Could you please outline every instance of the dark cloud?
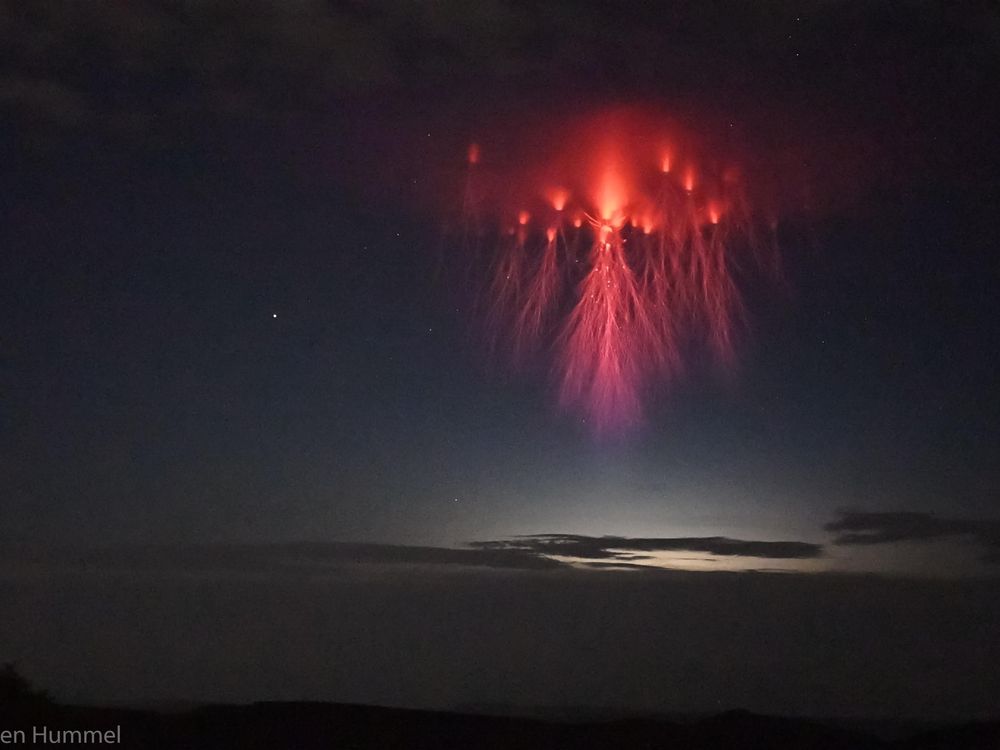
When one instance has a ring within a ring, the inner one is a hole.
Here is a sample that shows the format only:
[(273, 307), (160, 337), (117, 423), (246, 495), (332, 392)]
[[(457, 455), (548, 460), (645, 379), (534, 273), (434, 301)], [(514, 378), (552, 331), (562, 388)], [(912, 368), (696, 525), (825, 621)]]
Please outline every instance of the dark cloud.
[[(220, 2), (173, 2), (161, 1), (63, 3), (0, 1), (0, 63), (13, 74), (41, 87), (16, 98), (20, 107), (44, 113), (55, 90), (61, 101), (114, 114), (114, 121), (134, 119), (137, 109), (170, 119), (203, 110), (239, 115), (338, 109), (344, 95), (384, 93), (385, 89), (436, 91), (449, 87), (467, 95), (490, 81), (543, 84), (551, 94), (571, 81), (595, 91), (629, 88), (674, 95), (706, 84), (744, 90), (750, 82), (772, 80), (776, 72), (791, 81), (794, 69), (844, 76), (855, 89), (866, 80), (851, 74), (857, 65), (878, 63), (888, 76), (895, 67), (882, 58), (905, 62), (907, 70), (926, 59), (928, 69), (988, 78), (985, 69), (997, 61), (998, 16), (985, 4), (952, 11), (930, 0), (897, 4), (883, 13), (848, 2), (770, 3), (686, 3), (664, 9), (655, 4), (630, 4), (609, 15), (605, 3), (564, 1), (537, 4), (512, 0), (347, 3), (318, 0)], [(870, 39), (887, 37), (891, 44), (868, 45)], [(958, 55), (954, 38), (965, 41)]]
[(533, 552), (538, 554), (577, 557), (595, 560), (626, 560), (645, 559), (636, 552), (652, 552), (675, 551), (698, 552), (721, 556), (781, 559), (810, 559), (822, 556), (822, 545), (793, 541), (751, 541), (717, 537), (639, 538), (613, 536), (596, 537), (568, 534), (542, 534), (517, 537), (513, 539), (497, 541), (476, 542), (472, 545), (479, 549)]
[[(15, 96), (8, 93), (4, 103), (40, 119), (49, 114), (58, 124), (67, 124), (62, 112), (70, 102), (74, 109), (100, 110), (107, 123), (121, 120), (125, 114), (146, 113), (171, 121), (198, 111), (246, 116), (313, 108), (333, 94), (395, 82), (397, 62), (390, 47), (391, 21), (383, 14), (354, 11), (316, 0), (281, 3), (252, 0), (244, 3), (102, 2), (71, 4), (48, 2), (25, 4), (0, 2), (0, 32), (5, 40), (2, 66), (20, 83)], [(50, 101), (57, 96), (58, 109)]]
[(317, 573), (350, 565), (424, 565), (544, 570), (565, 567), (562, 563), (528, 551), (509, 549), (458, 549), (435, 547), (358, 543), (279, 543), (275, 544), (216, 544), (194, 545), (120, 546), (97, 549), (74, 549), (70, 548), (26, 549), (17, 546), (0, 549), (0, 565), (9, 570), (73, 570), (151, 573), (172, 571), (195, 573), (304, 574)]
[(588, 561), (581, 564), (588, 568), (598, 570), (618, 570), (639, 571), (646, 572), (658, 570), (659, 569), (648, 565), (622, 561)]
[(0, 548), (0, 570), (8, 573), (95, 572), (150, 574), (177, 573), (197, 575), (308, 576), (360, 565), (438, 566), (516, 570), (551, 570), (572, 568), (569, 564), (551, 558), (551, 554), (585, 558), (589, 567), (653, 570), (640, 562), (650, 558), (640, 552), (679, 550), (731, 556), (782, 558), (803, 558), (820, 556), (820, 546), (796, 542), (750, 542), (719, 537), (680, 539), (629, 539), (621, 537), (589, 537), (569, 535), (540, 535), (509, 540), (474, 542), (466, 548), (454, 548), (364, 543), (319, 542), (315, 543), (144, 545), (122, 545), (97, 548), (7, 546)]
[(1000, 521), (947, 518), (920, 512), (869, 512), (848, 510), (841, 512), (840, 518), (825, 525), (825, 530), (838, 533), (832, 543), (846, 546), (884, 544), (896, 542), (929, 541), (954, 538), (963, 538), (984, 545), (988, 549), (983, 558), (985, 562), (1000, 563)]
[[(190, 143), (252, 171), (272, 161), (362, 191), (362, 203), (423, 204), (453, 194), (448, 165), (459, 162), (469, 138), (500, 141), (519, 133), (560, 132), (573, 115), (622, 103), (662, 105), (678, 117), (695, 120), (699, 132), (742, 150), (758, 195), (780, 192), (780, 205), (816, 212), (864, 199), (865, 185), (876, 180), (928, 174), (928, 159), (964, 175), (958, 161), (981, 164), (979, 153), (948, 153), (982, 140), (976, 129), (963, 139), (940, 135), (992, 117), (978, 103), (990, 101), (999, 64), (1000, 15), (985, 6), (951, 10), (931, 0), (920, 0), (862, 12), (851, 2), (624, 4), (609, 16), (606, 4), (594, 1), (535, 3), (513, 0), (414, 2), (328, 2), (324, 0), (175, 2), (167, 1), (61, 3), (0, 1), (0, 116), (22, 126), (15, 131), (28, 146), (45, 150), (72, 136), (100, 134), (126, 146), (140, 143), (155, 149)], [(966, 98), (955, 102), (953, 80), (962, 79)], [(887, 113), (887, 91), (895, 114)]]
[[(0, 66), (21, 81), (19, 93), (0, 102), (40, 118), (52, 113), (54, 122), (67, 124), (60, 111), (68, 103), (119, 117), (125, 111), (145, 110), (171, 120), (199, 111), (255, 116), (307, 111), (335, 111), (345, 96), (376, 94), (388, 88), (406, 89), (414, 85), (432, 86), (444, 79), (456, 82), (471, 76), (504, 77), (549, 66), (551, 50), (566, 46), (566, 34), (552, 37), (554, 43), (542, 48), (531, 43), (537, 35), (555, 30), (558, 14), (544, 13), (506, 1), (410, 3), (388, 2), (340, 3), (317, 0), (222, 2), (175, 2), (161, 1), (64, 3), (44, 1), (28, 4), (0, 0)], [(58, 95), (61, 107), (53, 111), (49, 100)]]

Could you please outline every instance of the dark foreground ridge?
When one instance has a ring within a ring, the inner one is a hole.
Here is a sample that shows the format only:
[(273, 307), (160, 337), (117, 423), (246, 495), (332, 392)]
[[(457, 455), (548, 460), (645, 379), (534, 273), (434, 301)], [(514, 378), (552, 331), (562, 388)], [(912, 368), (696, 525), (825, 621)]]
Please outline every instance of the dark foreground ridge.
[(120, 748), (265, 748), (306, 750), (310, 748), (433, 748), (437, 749), (500, 748), (515, 750), (522, 748), (669, 748), (673, 750), (758, 749), (861, 750), (995, 750), (1000, 748), (1000, 721), (943, 726), (893, 741), (881, 739), (874, 734), (818, 721), (761, 716), (737, 710), (690, 722), (650, 719), (573, 722), (308, 702), (273, 702), (244, 705), (205, 706), (182, 712), (48, 705), (26, 706), (0, 706), (0, 732), (25, 731), (27, 739), (21, 746), (32, 745), (32, 730), (38, 726), (56, 732), (63, 730), (109, 730), (120, 726)]

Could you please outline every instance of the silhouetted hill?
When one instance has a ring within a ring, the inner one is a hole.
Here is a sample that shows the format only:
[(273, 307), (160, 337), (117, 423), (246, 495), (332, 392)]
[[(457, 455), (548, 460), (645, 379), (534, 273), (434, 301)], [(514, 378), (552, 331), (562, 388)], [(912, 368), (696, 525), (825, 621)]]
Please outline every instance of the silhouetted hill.
[(121, 746), (128, 748), (214, 748), (267, 749), (351, 748), (356, 750), (393, 748), (462, 749), (574, 748), (665, 748), (691, 750), (712, 750), (738, 747), (744, 750), (844, 750), (973, 750), (1000, 748), (1000, 723), (983, 723), (945, 727), (892, 743), (861, 732), (816, 721), (763, 716), (741, 711), (732, 711), (690, 722), (650, 719), (574, 722), (309, 702), (272, 702), (251, 704), (206, 706), (180, 713), (114, 708), (62, 706), (0, 706), (0, 728), (10, 730), (43, 725), (49, 729), (106, 730), (121, 726)]

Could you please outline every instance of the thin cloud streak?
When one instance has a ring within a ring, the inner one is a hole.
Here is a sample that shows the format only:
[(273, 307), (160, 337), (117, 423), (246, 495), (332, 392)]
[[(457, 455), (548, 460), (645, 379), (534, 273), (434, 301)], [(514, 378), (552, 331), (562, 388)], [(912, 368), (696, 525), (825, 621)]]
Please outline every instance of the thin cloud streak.
[(940, 517), (933, 514), (920, 512), (869, 512), (853, 510), (841, 511), (840, 518), (825, 525), (825, 530), (838, 533), (832, 543), (841, 546), (857, 546), (878, 545), (902, 542), (927, 542), (946, 539), (962, 539), (981, 545), (987, 549), (981, 561), (994, 564), (1000, 563), (1000, 521), (985, 519), (980, 520)]
[(746, 557), (780, 559), (814, 558), (821, 556), (821, 546), (798, 542), (770, 542), (735, 540), (722, 537), (690, 538), (629, 538), (613, 536), (593, 537), (564, 534), (547, 534), (503, 540), (476, 541), (463, 548), (333, 542), (194, 544), (162, 545), (123, 545), (98, 548), (65, 547), (45, 548), (16, 545), (0, 547), (0, 575), (70, 573), (292, 576), (314, 575), (360, 566), (394, 566), (548, 571), (587, 568), (612, 568), (651, 571), (670, 567), (647, 552), (680, 551), (714, 554), (728, 558)]
[(597, 537), (569, 534), (541, 534), (517, 537), (506, 540), (474, 542), (471, 546), (479, 549), (533, 552), (542, 555), (554, 555), (595, 560), (633, 560), (646, 558), (635, 553), (679, 551), (704, 553), (717, 556), (780, 559), (814, 559), (822, 556), (822, 545), (797, 541), (761, 541), (733, 539), (719, 536), (706, 537), (653, 538), (610, 536)]

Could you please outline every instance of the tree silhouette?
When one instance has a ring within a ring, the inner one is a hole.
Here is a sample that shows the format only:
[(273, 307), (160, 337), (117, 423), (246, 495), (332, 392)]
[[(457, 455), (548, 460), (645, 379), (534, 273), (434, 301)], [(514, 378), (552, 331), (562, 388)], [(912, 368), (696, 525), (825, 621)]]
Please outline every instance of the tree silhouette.
[(52, 700), (47, 691), (35, 689), (29, 680), (22, 675), (13, 663), (5, 663), (0, 669), (0, 705), (27, 705), (50, 704)]

